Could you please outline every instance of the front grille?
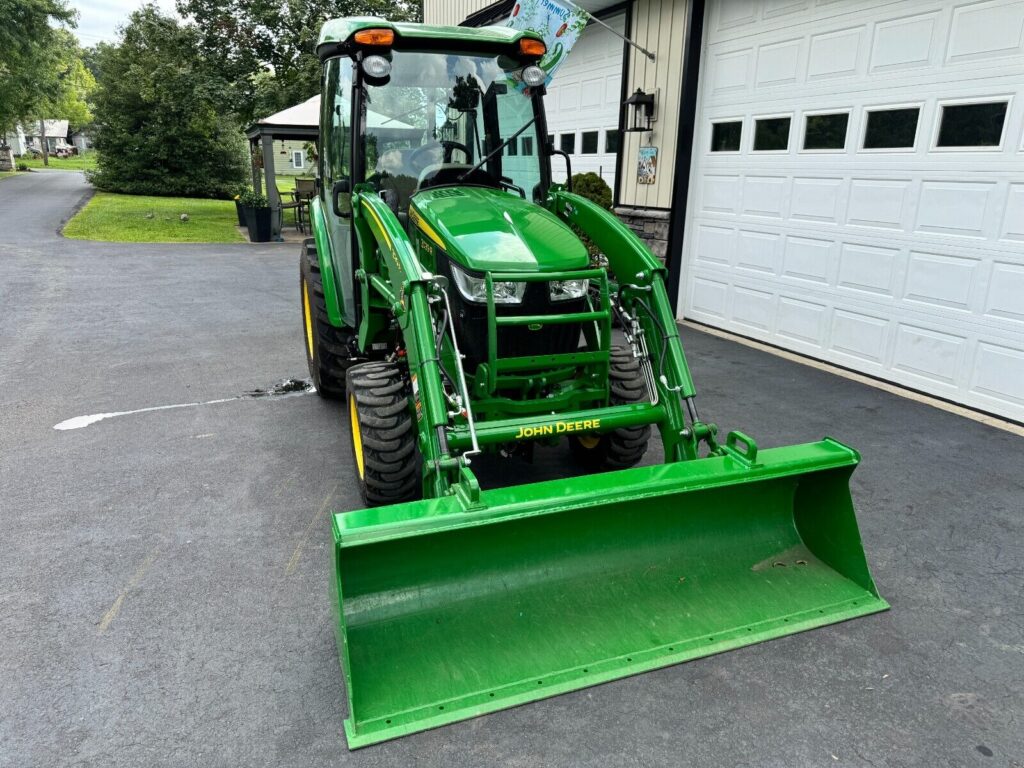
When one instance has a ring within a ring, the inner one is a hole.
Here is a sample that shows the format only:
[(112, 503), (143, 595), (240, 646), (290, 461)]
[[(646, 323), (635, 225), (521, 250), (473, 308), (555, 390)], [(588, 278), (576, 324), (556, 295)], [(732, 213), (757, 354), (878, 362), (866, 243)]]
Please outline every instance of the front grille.
[[(497, 352), (499, 358), (570, 353), (579, 350), (581, 330), (579, 322), (570, 324), (544, 325), (534, 331), (525, 325), (497, 328)], [(449, 293), (460, 349), (466, 358), (465, 363), (468, 371), (473, 372), (478, 364), (487, 360), (487, 305), (466, 302), (454, 282), (448, 260), (442, 256), (439, 271), (448, 277), (451, 283)], [(517, 305), (497, 304), (496, 309), (497, 316), (545, 315), (581, 312), (586, 310), (586, 298), (550, 303), (548, 283), (527, 283), (522, 303)]]

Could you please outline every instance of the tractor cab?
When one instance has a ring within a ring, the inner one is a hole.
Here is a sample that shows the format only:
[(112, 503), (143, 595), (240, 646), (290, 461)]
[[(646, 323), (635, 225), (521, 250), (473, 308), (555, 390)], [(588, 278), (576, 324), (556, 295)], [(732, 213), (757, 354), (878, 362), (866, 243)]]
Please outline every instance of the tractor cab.
[[(348, 181), (349, 189), (362, 182), (373, 188), (407, 227), (412, 199), (420, 190), (467, 186), (511, 193), (525, 200), (541, 202), (551, 179), (544, 144), (546, 129), (542, 99), (546, 74), (535, 64), (544, 51), (544, 43), (531, 37), (504, 44), (439, 46), (401, 33), (401, 25), (389, 25), (387, 29), (358, 31), (339, 50), (349, 56), (327, 61), (324, 100), (335, 132), (324, 153), (327, 175)], [(341, 184), (339, 207), (344, 212), (347, 192)]]

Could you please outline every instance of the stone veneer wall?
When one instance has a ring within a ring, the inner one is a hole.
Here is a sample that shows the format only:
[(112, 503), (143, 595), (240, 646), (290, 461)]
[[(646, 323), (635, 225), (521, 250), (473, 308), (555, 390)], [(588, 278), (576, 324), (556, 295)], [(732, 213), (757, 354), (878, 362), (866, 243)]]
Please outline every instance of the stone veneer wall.
[(0, 171), (15, 171), (15, 162), (13, 152), (9, 147), (2, 147), (0, 150)]
[(670, 212), (664, 210), (632, 208), (628, 207), (615, 207), (614, 212), (621, 219), (645, 242), (654, 254), (664, 263), (666, 259), (669, 234)]

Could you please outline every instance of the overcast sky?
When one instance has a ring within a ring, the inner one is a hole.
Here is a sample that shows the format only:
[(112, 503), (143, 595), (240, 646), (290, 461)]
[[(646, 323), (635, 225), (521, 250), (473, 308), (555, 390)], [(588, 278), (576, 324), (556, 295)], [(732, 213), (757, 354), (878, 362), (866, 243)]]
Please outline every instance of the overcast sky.
[[(129, 14), (143, 4), (144, 0), (71, 0), (71, 5), (79, 11), (78, 25), (75, 32), (83, 46), (90, 46), (102, 41), (112, 42), (116, 40), (116, 28), (125, 23)], [(157, 5), (166, 12), (174, 12), (174, 0), (155, 0)]]

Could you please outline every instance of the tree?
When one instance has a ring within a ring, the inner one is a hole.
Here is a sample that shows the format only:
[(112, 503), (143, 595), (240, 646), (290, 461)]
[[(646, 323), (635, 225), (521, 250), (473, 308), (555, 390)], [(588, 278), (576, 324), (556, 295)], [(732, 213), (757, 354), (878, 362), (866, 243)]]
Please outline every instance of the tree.
[(162, 14), (154, 5), (146, 5), (131, 14), (127, 25), (120, 30), (119, 44), (97, 48), (94, 65), (100, 76), (94, 99), (94, 111), (99, 130), (97, 140), (98, 170), (90, 179), (99, 189), (136, 194), (175, 195), (201, 197), (224, 197), (246, 178), (246, 158), (243, 139), (237, 125), (220, 111), (229, 85), (197, 53), (196, 29)]
[(201, 52), (232, 84), (227, 105), (245, 124), (271, 113), (261, 111), (272, 103), (278, 109), (298, 103), (316, 94), (319, 89), (320, 66), (314, 50), (322, 23), (331, 18), (363, 15), (380, 16), (395, 21), (418, 20), (421, 16), (421, 2), (417, 0), (290, 0), (286, 3), (253, 2), (249, 0), (177, 0), (178, 13), (195, 21)]
[(66, 0), (0, 0), (0, 98), (0, 140), (20, 122), (34, 117), (53, 89), (58, 77), (67, 34), (61, 27), (75, 25), (76, 13), (68, 7)]
[(75, 37), (67, 30), (57, 29), (54, 44), (50, 50), (50, 64), (37, 91), (37, 100), (31, 117), (39, 121), (44, 165), (49, 165), (49, 155), (45, 129), (45, 119), (67, 119), (72, 130), (79, 130), (92, 121), (88, 99), (95, 86), (95, 80), (83, 62), (81, 49)]
[(44, 117), (69, 120), (71, 130), (79, 130), (92, 122), (93, 118), (90, 108), (89, 102), (96, 85), (95, 79), (84, 63), (81, 50), (75, 37), (69, 31), (59, 30), (60, 43), (56, 75), (50, 88), (46, 90), (43, 102), (37, 111)]

